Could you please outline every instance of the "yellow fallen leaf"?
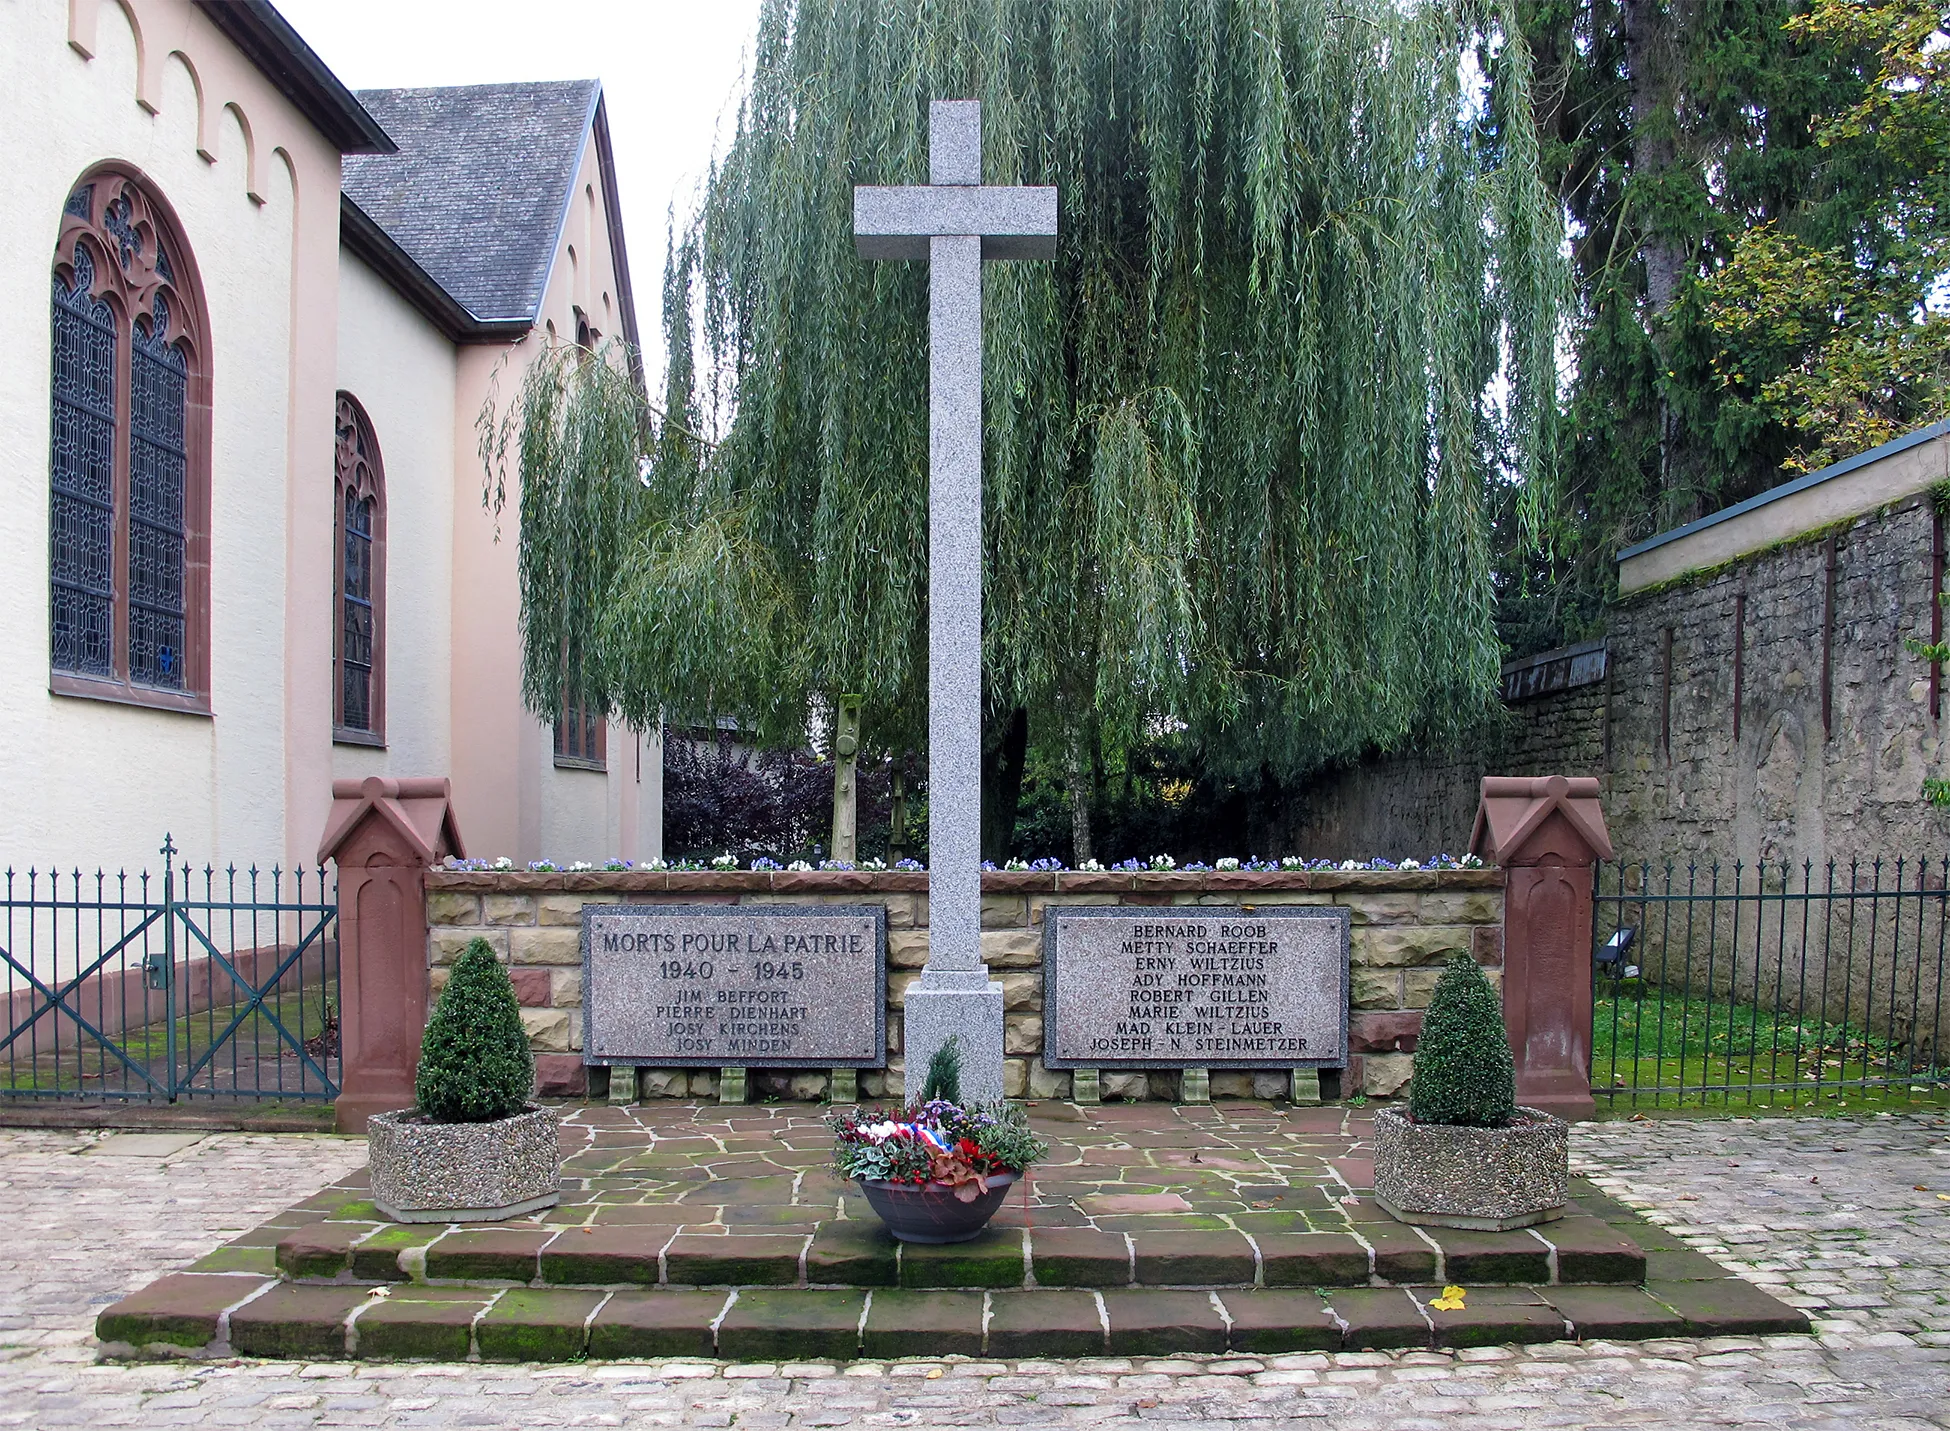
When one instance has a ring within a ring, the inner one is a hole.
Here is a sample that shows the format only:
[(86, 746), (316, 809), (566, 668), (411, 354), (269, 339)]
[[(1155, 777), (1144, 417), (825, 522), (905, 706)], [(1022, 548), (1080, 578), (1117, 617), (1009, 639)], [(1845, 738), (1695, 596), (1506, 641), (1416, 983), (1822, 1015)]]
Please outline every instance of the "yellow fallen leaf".
[(1950, 1201), (1950, 1194), (1939, 1193), (1935, 1195), (1938, 1200)]
[(383, 1285), (372, 1287), (366, 1294), (369, 1298), (384, 1299), (390, 1295), (390, 1287)]
[(936, 1367), (928, 1370), (926, 1374), (926, 1379), (939, 1379), (943, 1374), (942, 1368)]
[(1429, 1305), (1437, 1310), (1456, 1311), (1465, 1309), (1465, 1291), (1463, 1287), (1450, 1285), (1443, 1288), (1441, 1297), (1431, 1301)]

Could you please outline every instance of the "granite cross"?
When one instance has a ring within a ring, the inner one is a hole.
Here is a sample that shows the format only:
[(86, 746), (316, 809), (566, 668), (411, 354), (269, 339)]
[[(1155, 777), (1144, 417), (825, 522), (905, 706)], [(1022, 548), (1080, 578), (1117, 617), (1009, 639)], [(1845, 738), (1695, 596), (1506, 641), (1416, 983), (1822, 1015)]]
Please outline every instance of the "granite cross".
[(930, 184), (906, 187), (855, 187), (855, 233), (858, 254), (871, 259), (926, 259), (930, 262), (929, 453), (929, 953), (924, 972), (905, 996), (903, 1050), (907, 1096), (918, 1097), (933, 1052), (953, 1034), (962, 1041), (962, 1096), (968, 1102), (1002, 1097), (1002, 986), (990, 981), (980, 953), (980, 840), (982, 583), (981, 264), (984, 260), (1054, 258), (1058, 214), (1055, 188), (982, 185), (980, 102), (934, 101), (929, 112)]

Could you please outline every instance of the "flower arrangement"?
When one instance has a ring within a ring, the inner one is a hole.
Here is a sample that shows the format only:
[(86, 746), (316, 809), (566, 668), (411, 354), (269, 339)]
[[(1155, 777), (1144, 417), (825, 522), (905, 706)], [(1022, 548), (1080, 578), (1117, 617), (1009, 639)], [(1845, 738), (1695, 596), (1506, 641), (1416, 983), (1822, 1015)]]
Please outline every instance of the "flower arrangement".
[[(1457, 857), (1442, 852), (1423, 861), (1412, 858), (1395, 861), (1380, 857), (1341, 860), (1287, 856), (1278, 859), (1223, 857), (1209, 863), (1193, 861), (1180, 865), (1174, 856), (1160, 853), (1143, 859), (1130, 858), (1108, 866), (1093, 858), (1073, 868), (1050, 856), (1027, 861), (1015, 857), (1001, 865), (985, 860), (980, 867), (987, 872), (1080, 873), (1241, 872), (1334, 872), (1460, 870), (1485, 868), (1484, 860), (1472, 853)], [(811, 871), (921, 872), (927, 865), (909, 857), (892, 863), (876, 858), (851, 862), (823, 859), (815, 863), (802, 858), (783, 865), (771, 857), (759, 855), (745, 864), (728, 852), (704, 861), (692, 859), (634, 861), (612, 858), (599, 864), (579, 860), (566, 865), (544, 858), (519, 867), (512, 858), (474, 859), (448, 858), (448, 869), (471, 872), (581, 872), (594, 870), (664, 872)]]
[(834, 1167), (841, 1177), (915, 1186), (933, 1184), (949, 1188), (959, 1202), (973, 1202), (985, 1192), (988, 1178), (1001, 1173), (1019, 1173), (1047, 1153), (1048, 1144), (1030, 1129), (1020, 1106), (1003, 1104), (972, 1108), (938, 1097), (893, 1113), (876, 1107), (853, 1116), (835, 1115), (828, 1120), (835, 1133)]

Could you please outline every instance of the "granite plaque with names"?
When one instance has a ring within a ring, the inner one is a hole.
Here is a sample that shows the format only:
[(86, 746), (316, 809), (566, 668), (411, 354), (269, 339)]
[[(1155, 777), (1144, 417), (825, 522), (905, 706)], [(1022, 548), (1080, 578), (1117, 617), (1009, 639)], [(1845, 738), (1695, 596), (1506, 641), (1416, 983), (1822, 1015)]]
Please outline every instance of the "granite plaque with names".
[(885, 1065), (885, 907), (876, 905), (625, 906), (589, 905), (582, 912), (584, 1063), (594, 1064), (720, 1067), (880, 1067)]
[(1295, 1068), (1343, 1066), (1347, 1056), (1350, 914), (1345, 907), (1279, 905), (1254, 908), (1199, 906), (1088, 906), (1045, 909), (1045, 1064), (1052, 1068)]

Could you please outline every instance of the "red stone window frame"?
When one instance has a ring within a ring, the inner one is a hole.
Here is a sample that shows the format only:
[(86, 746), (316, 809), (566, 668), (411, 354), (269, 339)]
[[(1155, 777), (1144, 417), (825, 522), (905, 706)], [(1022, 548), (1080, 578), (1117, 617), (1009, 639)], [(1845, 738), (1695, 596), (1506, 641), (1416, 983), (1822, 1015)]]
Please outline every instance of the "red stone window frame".
[[(106, 162), (87, 170), (73, 185), (61, 218), (51, 271), (55, 284), (75, 287), (79, 252), (86, 253), (90, 298), (106, 306), (114, 320), (112, 456), (110, 462), (110, 495), (112, 619), (107, 671), (93, 673), (55, 667), (51, 624), (49, 690), (54, 694), (210, 716), (210, 469), (211, 369), (207, 310), (196, 266), (172, 209), (146, 176), (131, 166)], [(138, 682), (131, 675), (131, 463), (135, 324), (151, 324), (166, 309), (167, 327), (158, 344), (179, 350), (185, 361), (183, 532), (181, 690)], [(55, 460), (50, 446), (50, 485)]]
[(606, 720), (602, 713), (587, 710), (564, 698), (554, 726), (554, 763), (555, 767), (606, 772)]
[[(367, 412), (352, 393), (339, 391), (336, 402), (333, 573), (333, 738), (336, 743), (381, 747), (385, 746), (387, 520), (383, 458)], [(348, 628), (359, 600), (370, 606), (370, 651), (366, 724), (347, 723)], [(371, 503), (367, 551), (368, 577), (367, 596), (356, 600), (347, 583), (347, 510), (353, 501)]]

